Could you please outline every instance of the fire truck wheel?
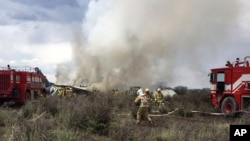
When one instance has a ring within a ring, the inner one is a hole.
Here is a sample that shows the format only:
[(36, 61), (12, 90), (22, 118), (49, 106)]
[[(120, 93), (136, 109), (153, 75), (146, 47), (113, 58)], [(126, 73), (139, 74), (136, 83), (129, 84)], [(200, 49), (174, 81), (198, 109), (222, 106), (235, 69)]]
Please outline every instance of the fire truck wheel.
[(224, 113), (228, 116), (233, 116), (235, 113), (237, 109), (237, 105), (235, 99), (232, 97), (226, 97), (223, 101), (221, 106), (221, 110), (223, 114)]

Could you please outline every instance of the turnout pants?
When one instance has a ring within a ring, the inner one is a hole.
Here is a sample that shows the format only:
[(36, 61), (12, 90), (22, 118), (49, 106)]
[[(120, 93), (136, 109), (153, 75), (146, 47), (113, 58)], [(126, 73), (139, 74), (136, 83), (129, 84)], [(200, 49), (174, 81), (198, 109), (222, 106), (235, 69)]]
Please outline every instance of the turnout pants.
[(149, 115), (149, 107), (139, 107), (137, 114), (137, 124), (140, 124), (141, 120), (145, 118), (150, 122), (152, 121)]

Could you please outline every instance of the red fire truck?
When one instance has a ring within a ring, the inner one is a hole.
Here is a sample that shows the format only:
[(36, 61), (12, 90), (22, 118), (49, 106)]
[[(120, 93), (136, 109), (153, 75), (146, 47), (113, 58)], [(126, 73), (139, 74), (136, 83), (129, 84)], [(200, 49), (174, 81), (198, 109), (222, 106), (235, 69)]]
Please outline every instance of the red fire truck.
[(8, 65), (8, 67), (4, 68), (3, 66), (0, 70), (0, 100), (1, 104), (5, 102), (10, 101), (17, 103), (23, 104), (28, 100), (36, 99), (41, 96), (45, 96), (44, 95), (46, 91), (46, 86), (45, 86), (47, 81), (46, 77), (43, 75), (39, 68), (23, 67), (25, 68), (17, 69), (18, 68), (13, 69)]
[(219, 108), (221, 109), (222, 113), (225, 113), (225, 115), (234, 115), (236, 112), (241, 111), (249, 110), (250, 106), (250, 71), (249, 60), (250, 56), (246, 56), (242, 62), (238, 57), (235, 62), (231, 63), (232, 62), (227, 61), (226, 66), (222, 68), (219, 68), (211, 69), (210, 78), (211, 87), (210, 92), (210, 98), (212, 103), (214, 107)]

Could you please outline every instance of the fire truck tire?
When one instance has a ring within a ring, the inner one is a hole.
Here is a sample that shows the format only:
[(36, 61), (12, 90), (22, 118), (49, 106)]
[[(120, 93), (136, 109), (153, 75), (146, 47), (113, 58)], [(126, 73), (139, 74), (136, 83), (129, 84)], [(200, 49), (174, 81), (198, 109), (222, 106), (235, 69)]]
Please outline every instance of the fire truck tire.
[(234, 98), (232, 97), (226, 97), (223, 101), (221, 107), (222, 114), (223, 113), (227, 115), (225, 116), (231, 116), (235, 115), (235, 113), (237, 109), (237, 104)]

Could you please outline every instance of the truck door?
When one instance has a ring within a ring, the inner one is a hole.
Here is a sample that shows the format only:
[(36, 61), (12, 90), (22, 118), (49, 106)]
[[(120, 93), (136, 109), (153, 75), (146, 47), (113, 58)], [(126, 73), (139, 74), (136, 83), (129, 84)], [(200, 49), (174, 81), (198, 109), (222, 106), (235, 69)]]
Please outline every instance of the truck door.
[(216, 78), (217, 81), (216, 92), (218, 96), (221, 96), (225, 90), (225, 72), (218, 72), (217, 75), (217, 80)]

